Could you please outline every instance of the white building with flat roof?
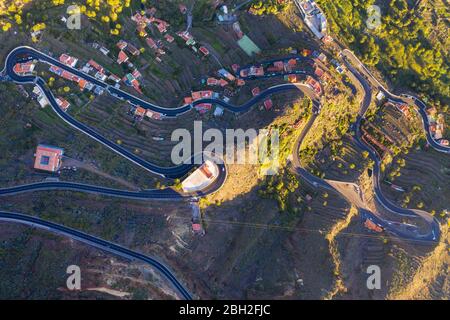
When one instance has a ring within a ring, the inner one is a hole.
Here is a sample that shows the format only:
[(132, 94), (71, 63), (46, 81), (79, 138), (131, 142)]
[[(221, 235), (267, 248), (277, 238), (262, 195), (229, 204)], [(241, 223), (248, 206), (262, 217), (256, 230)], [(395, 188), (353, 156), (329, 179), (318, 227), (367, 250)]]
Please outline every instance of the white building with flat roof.
[(219, 168), (215, 163), (210, 160), (206, 160), (203, 164), (185, 179), (182, 183), (182, 188), (184, 192), (195, 192), (203, 190), (207, 187), (218, 177), (219, 173)]
[(49, 101), (47, 99), (45, 95), (37, 85), (33, 88), (33, 92), (36, 96), (36, 99), (37, 101), (40, 105), (43, 108), (48, 105), (49, 105)]
[(302, 12), (305, 23), (317, 38), (321, 39), (326, 36), (327, 28), (327, 22), (326, 17), (322, 11), (317, 5), (314, 0), (295, 0), (296, 5)]
[(384, 93), (381, 91), (380, 90), (376, 96), (376, 98), (378, 101), (382, 101), (385, 97)]

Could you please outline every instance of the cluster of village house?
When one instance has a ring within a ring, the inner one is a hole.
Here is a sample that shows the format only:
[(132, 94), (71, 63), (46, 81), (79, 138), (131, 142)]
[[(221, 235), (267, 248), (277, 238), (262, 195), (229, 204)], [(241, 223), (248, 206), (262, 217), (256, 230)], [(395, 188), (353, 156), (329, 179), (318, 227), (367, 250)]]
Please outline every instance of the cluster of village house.
[[(138, 13), (132, 19), (136, 22), (139, 35), (144, 37), (148, 46), (156, 51), (156, 61), (161, 62), (161, 56), (165, 54), (161, 40), (156, 41), (147, 36), (146, 27), (153, 23), (164, 37), (167, 42), (171, 43), (175, 40), (171, 35), (166, 34), (169, 23), (154, 17), (156, 9), (152, 8), (146, 11), (150, 18)], [(243, 70), (236, 64), (232, 65), (233, 72), (243, 78), (254, 78), (263, 77), (268, 73), (287, 73), (285, 80), (298, 83), (299, 79), (296, 74), (289, 74), (298, 62), (295, 58), (287, 61), (279, 60), (266, 65), (251, 66)], [(182, 189), (186, 192), (193, 192), (201, 190), (208, 186), (218, 176), (217, 167), (207, 161), (182, 182)], [(44, 145), (38, 145), (35, 155), (34, 167), (39, 170), (54, 172), (58, 171), (61, 165), (61, 160), (64, 152), (61, 148)], [(133, 87), (141, 93), (138, 79), (142, 76), (129, 60), (128, 53), (134, 56), (141, 54), (139, 50), (131, 44), (121, 39), (117, 45), (120, 50), (118, 55), (117, 64), (128, 63), (129, 68), (134, 68), (133, 72), (127, 74), (122, 80), (126, 84)], [(448, 140), (443, 139), (444, 129), (444, 118), (442, 114), (436, 115), (436, 108), (427, 109), (432, 137), (444, 145), (449, 145)], [(245, 81), (237, 78), (224, 69), (220, 69), (217, 73), (218, 78), (212, 77), (207, 78), (206, 85), (212, 87), (217, 86), (223, 88), (234, 82), (238, 87), (245, 85)], [(118, 86), (121, 79), (108, 71), (91, 59), (81, 70), (87, 73), (94, 71), (97, 79), (104, 81), (110, 79)], [(81, 89), (94, 90), (98, 95), (101, 88), (97, 88), (88, 82), (56, 67), (52, 66), (50, 70), (68, 80), (77, 82)], [(326, 56), (322, 53), (314, 52), (304, 49), (302, 53), (306, 56), (312, 55), (316, 63), (314, 73), (320, 80), (325, 81), (329, 78), (328, 74), (318, 66), (317, 62), (326, 63)], [(194, 91), (184, 99), (185, 104), (190, 104), (197, 100), (207, 98), (218, 98), (218, 93), (208, 90)], [(210, 53), (204, 46), (197, 47), (194, 39), (187, 31), (177, 33), (194, 52), (201, 52), (205, 57)], [(31, 61), (26, 63), (15, 65), (15, 72), (20, 74), (33, 72), (35, 64)], [(147, 116), (156, 119), (160, 119), (161, 115), (136, 105), (135, 115), (141, 117)], [(314, 78), (307, 76), (306, 83), (318, 94), (322, 94), (322, 86)], [(193, 214), (192, 230), (198, 234), (204, 234), (198, 215)], [(60, 56), (60, 61), (72, 67), (76, 67), (77, 59), (64, 54)], [(384, 230), (368, 218), (365, 222), (366, 227), (376, 232), (380, 232)], [(202, 114), (212, 109), (211, 103), (196, 104), (196, 109)], [(37, 86), (34, 91), (40, 104), (44, 106), (48, 102)], [(61, 97), (57, 97), (56, 101), (63, 110), (67, 110), (69, 103)], [(405, 105), (395, 105), (404, 114), (409, 117), (409, 108)], [(331, 60), (332, 64), (336, 67), (337, 72), (343, 73), (343, 67), (335, 60)], [(268, 111), (273, 105), (271, 99), (266, 99), (263, 104)], [(109, 50), (96, 44), (93, 45), (104, 54), (108, 56)], [(254, 87), (251, 92), (254, 97), (260, 94), (260, 87)], [(218, 116), (223, 113), (223, 109), (217, 105), (214, 115)], [(240, 29), (236, 21), (232, 26), (239, 35)], [(181, 12), (186, 14), (186, 6), (180, 5)], [(324, 42), (333, 40), (328, 36), (324, 36)], [(312, 1), (305, 1), (302, 5), (311, 5)], [(225, 95), (224, 101), (230, 100)]]
[[(141, 13), (137, 13), (131, 18), (136, 24), (136, 30), (141, 37), (144, 37), (147, 44), (151, 49), (155, 50), (156, 56), (156, 61), (160, 62), (162, 61), (160, 57), (165, 54), (164, 47), (160, 40), (155, 40), (148, 36), (146, 29), (147, 28), (155, 25), (159, 32), (163, 35), (165, 40), (169, 43), (171, 43), (176, 39), (168, 33), (169, 23), (161, 19), (155, 17), (156, 9), (153, 7)], [(175, 34), (180, 37), (185, 41), (186, 45), (192, 49), (196, 53), (200, 53), (204, 56), (209, 56), (209, 50), (204, 46), (198, 45), (191, 34), (187, 31), (180, 31)], [(186, 14), (187, 10), (185, 6), (181, 4), (180, 7), (181, 14)]]
[[(431, 107), (426, 110), (428, 116), (429, 128), (431, 137), (439, 143), (444, 146), (449, 146), (449, 141), (444, 138), (445, 118), (443, 114), (437, 114), (437, 111), (435, 107)], [(410, 114), (411, 108), (404, 104), (398, 104), (386, 103), (392, 105), (396, 107), (405, 117), (409, 118)], [(376, 97), (380, 99), (383, 95), (379, 95)]]
[[(56, 66), (50, 65), (49, 71), (67, 80), (77, 83), (81, 90), (93, 91), (95, 94), (100, 95), (103, 93), (103, 88), (95, 85), (90, 82)], [(118, 84), (121, 79), (111, 73), (107, 78), (105, 69), (91, 59), (81, 70), (87, 73), (95, 69), (95, 78), (104, 81), (108, 78)], [(36, 62), (35, 60), (24, 63), (19, 63), (14, 66), (14, 70), (18, 75), (31, 73), (35, 67)], [(59, 58), (60, 62), (72, 67), (75, 68), (79, 60), (66, 54), (61, 54)], [(49, 104), (48, 100), (40, 89), (36, 86), (33, 91), (40, 105), (44, 107)], [(61, 97), (57, 97), (56, 100), (61, 108), (66, 111), (70, 105), (68, 101)]]
[[(284, 79), (290, 82), (299, 82), (298, 74), (290, 74), (297, 65), (297, 59), (291, 58), (289, 59), (275, 61), (265, 64), (256, 65), (241, 69), (239, 65), (233, 64), (231, 67), (235, 74), (239, 74), (241, 78), (250, 78), (254, 79), (263, 78), (267, 73), (272, 75), (288, 73)], [(93, 74), (96, 79), (103, 81), (111, 81), (116, 87), (120, 87), (119, 82), (123, 81), (126, 85), (134, 87), (141, 94), (140, 85), (138, 81), (142, 76), (140, 72), (135, 68), (131, 62), (128, 62), (128, 66), (135, 69), (132, 72), (128, 73), (121, 79), (117, 76), (111, 73), (91, 58), (80, 70), (88, 74)], [(245, 85), (245, 80), (236, 77), (224, 68), (217, 71), (217, 77), (208, 77), (205, 84), (210, 87), (229, 87), (232, 85), (240, 87)], [(99, 95), (103, 93), (103, 89), (77, 76), (56, 66), (51, 66), (49, 70), (67, 80), (78, 83), (81, 90), (93, 90), (95, 94)], [(125, 51), (132, 55), (139, 55), (140, 51), (131, 44), (121, 39), (116, 45), (120, 49), (117, 62), (120, 64), (129, 61)], [(184, 104), (190, 104), (200, 99), (217, 98), (220, 95), (212, 90), (203, 90), (199, 91), (193, 91), (190, 96), (184, 98)], [(161, 119), (161, 114), (136, 106), (133, 111), (137, 117), (142, 118), (145, 116), (155, 119)], [(15, 72), (19, 74), (25, 74), (33, 71), (35, 62), (33, 61), (15, 65)], [(306, 82), (319, 96), (323, 92), (321, 84), (312, 77), (306, 76)], [(59, 61), (73, 68), (77, 67), (78, 59), (65, 54), (63, 54), (59, 57)], [(304, 48), (301, 53), (305, 56), (313, 55), (315, 61), (326, 62), (326, 57), (323, 53), (313, 52)], [(197, 111), (202, 114), (212, 110), (213, 103), (202, 103), (195, 106)], [(46, 106), (48, 102), (43, 93), (42, 94), (37, 86), (34, 92), (41, 106)], [(328, 79), (328, 74), (315, 63), (315, 74), (320, 80)], [(61, 97), (57, 97), (57, 101), (60, 107), (66, 111), (70, 105), (68, 101)], [(273, 104), (272, 100), (269, 98), (263, 102), (264, 107), (268, 110), (272, 108)], [(215, 117), (223, 114), (223, 107), (217, 106), (214, 112)], [(260, 92), (260, 88), (256, 87), (252, 89), (252, 95), (257, 96)], [(229, 98), (225, 94), (223, 97), (224, 101), (228, 102)]]
[[(120, 40), (117, 44), (119, 51), (117, 59), (118, 64), (126, 64), (131, 71), (121, 79), (107, 70), (91, 59), (80, 69), (86, 73), (94, 72), (94, 76), (101, 81), (111, 81), (118, 88), (121, 81), (127, 85), (133, 87), (137, 92), (142, 93), (141, 86), (139, 82), (142, 76), (130, 60), (130, 56), (139, 56), (142, 52), (132, 44), (124, 40)], [(174, 42), (174, 37), (168, 33), (169, 23), (161, 19), (154, 17), (157, 9), (153, 7), (137, 13), (130, 18), (136, 23), (136, 30), (140, 36), (144, 38), (149, 47), (155, 51), (157, 61), (162, 62), (161, 58), (166, 52), (162, 41), (153, 39), (147, 35), (147, 28), (155, 26), (168, 43)], [(242, 78), (254, 78), (263, 77), (267, 73), (290, 73), (297, 63), (297, 59), (291, 59), (287, 61), (275, 61), (269, 66), (259, 65), (240, 70), (237, 64), (232, 65), (233, 72)], [(233, 91), (228, 90), (235, 84), (237, 88), (245, 85), (245, 81), (234, 76), (225, 69), (220, 69), (217, 73), (218, 78), (210, 76), (206, 81), (206, 86), (224, 88), (225, 92), (223, 96), (224, 101), (228, 101), (227, 92), (232, 97)], [(76, 82), (82, 90), (92, 90), (97, 94), (102, 94), (103, 89), (60, 68), (53, 66), (49, 70), (68, 80)], [(198, 46), (192, 35), (185, 31), (176, 33), (193, 51), (199, 52), (204, 56), (210, 55), (208, 49), (203, 46)], [(184, 99), (185, 104), (190, 104), (198, 99), (216, 97), (219, 95), (211, 90), (191, 92), (191, 96)], [(136, 116), (140, 118), (146, 116), (156, 119), (160, 119), (161, 115), (137, 106), (133, 109)], [(319, 95), (323, 92), (320, 83), (308, 75), (305, 82)], [(315, 60), (325, 62), (327, 57), (322, 53), (305, 49), (302, 52), (304, 56), (312, 55)], [(60, 61), (72, 67), (76, 66), (78, 59), (64, 54), (60, 56)], [(201, 113), (205, 113), (212, 109), (213, 105), (209, 103), (196, 104), (196, 109)], [(328, 74), (316, 65), (315, 74), (319, 79), (326, 79)], [(284, 79), (291, 82), (299, 82), (299, 77), (294, 74), (287, 74)], [(105, 55), (109, 55), (109, 49), (94, 43), (93, 46)], [(69, 106), (69, 102), (58, 96), (58, 102), (65, 111)], [(217, 15), (223, 19), (231, 19), (226, 7), (222, 6), (225, 14)], [(270, 110), (273, 104), (270, 98), (264, 101), (264, 107)], [(48, 104), (43, 94), (37, 95), (41, 105)], [(214, 113), (217, 117), (223, 113), (223, 109), (217, 105)], [(185, 5), (180, 4), (179, 8), (182, 14), (186, 14), (187, 10)], [(254, 95), (260, 91), (258, 87), (251, 91)], [(336, 69), (342, 73), (342, 67), (337, 64)], [(237, 26), (235, 31), (241, 29)]]
[[(129, 55), (137, 56), (142, 52), (126, 40), (120, 40), (117, 44), (119, 51), (117, 59), (118, 64), (126, 63), (129, 68), (133, 71), (126, 74), (122, 79), (107, 70), (93, 60), (89, 60), (80, 70), (86, 73), (91, 73), (99, 80), (112, 82), (116, 87), (120, 87), (121, 81), (141, 93), (140, 85), (138, 80), (142, 77), (140, 73), (129, 60)], [(161, 40), (155, 40), (148, 36), (146, 28), (155, 24), (159, 32), (164, 35), (164, 39), (169, 43), (174, 42), (174, 37), (167, 33), (168, 23), (155, 17), (156, 9), (152, 8), (136, 14), (131, 19), (137, 24), (136, 29), (140, 36), (145, 37), (146, 42), (157, 54), (156, 60), (161, 62), (161, 57), (165, 52)], [(263, 77), (268, 73), (290, 73), (297, 64), (297, 59), (290, 59), (286, 61), (282, 60), (272, 62), (267, 65), (257, 65), (242, 69), (236, 64), (231, 65), (233, 72), (243, 78), (254, 78)], [(210, 77), (206, 79), (206, 85), (212, 87), (218, 86), (222, 88), (232, 85), (239, 87), (245, 85), (245, 81), (236, 77), (223, 68), (217, 71), (217, 77)], [(51, 66), (50, 71), (70, 81), (76, 82), (81, 90), (92, 90), (97, 94), (102, 94), (103, 89), (56, 66)], [(211, 90), (194, 91), (184, 99), (184, 104), (190, 104), (200, 99), (211, 98), (218, 98), (219, 94)], [(206, 57), (209, 53), (208, 49), (202, 46), (198, 47), (192, 35), (185, 31), (177, 33), (193, 51), (202, 53)], [(161, 119), (161, 114), (136, 106), (134, 110), (135, 115), (142, 118), (146, 116), (154, 119)], [(18, 64), (14, 67), (17, 74), (26, 74), (34, 71), (35, 61), (31, 61), (26, 63)], [(326, 56), (322, 53), (303, 49), (302, 53), (305, 57), (311, 55), (317, 61), (326, 62)], [(59, 58), (60, 62), (75, 68), (78, 62), (77, 58), (62, 54)], [(308, 76), (305, 82), (320, 95), (322, 91), (320, 83), (313, 78)], [(33, 91), (42, 107), (49, 102), (39, 88), (35, 87)], [(213, 105), (209, 103), (196, 104), (196, 108), (201, 114), (211, 110)], [(315, 64), (315, 75), (320, 79), (328, 79), (328, 74)], [(66, 111), (70, 105), (63, 97), (56, 97), (57, 104)], [(108, 56), (110, 50), (94, 42), (93, 47)], [(299, 82), (298, 76), (294, 74), (287, 74), (284, 79), (291, 82)], [(262, 103), (267, 110), (272, 109), (273, 103), (269, 97)], [(217, 106), (214, 112), (214, 116), (220, 116), (223, 112), (223, 108)], [(251, 92), (254, 97), (260, 94), (260, 87), (254, 87)], [(184, 5), (180, 5), (180, 10), (184, 15), (187, 9)], [(229, 97), (223, 96), (224, 101), (228, 101)], [(338, 72), (340, 66), (336, 64)]]
[[(436, 109), (434, 106), (427, 109), (426, 111), (428, 118), (430, 134), (431, 134), (432, 138), (442, 145), (447, 146), (449, 145), (449, 141), (446, 139), (444, 139), (445, 127), (445, 119), (444, 114), (438, 114)], [(388, 105), (392, 105), (396, 107), (405, 117), (410, 118), (410, 112), (411, 108), (405, 104), (397, 104), (399, 103), (394, 104), (390, 102), (387, 102)], [(378, 101), (384, 101), (385, 95), (380, 91), (376, 97)]]
[[(224, 88), (234, 84), (238, 87), (244, 86), (246, 83), (244, 79), (261, 79), (268, 75), (273, 76), (286, 74), (284, 80), (294, 83), (301, 81), (299, 75), (294, 73), (298, 61), (297, 57), (289, 59), (283, 59), (246, 67), (242, 68), (237, 64), (233, 64), (231, 67), (234, 73), (240, 77), (238, 78), (223, 68), (217, 71), (217, 77), (208, 77), (204, 84), (209, 87), (219, 87)], [(304, 57), (313, 55), (314, 67), (314, 73), (320, 80), (324, 82), (330, 78), (328, 74), (321, 68), (317, 64), (318, 61), (325, 63), (327, 58), (323, 53), (315, 52), (303, 48), (302, 53)], [(184, 98), (184, 104), (190, 104), (199, 99), (216, 98), (220, 95), (212, 90), (193, 91), (190, 96)], [(320, 96), (323, 92), (323, 89), (319, 81), (307, 75), (305, 83)], [(212, 109), (213, 103), (200, 103), (194, 107), (201, 113), (205, 113)], [(273, 104), (272, 100), (269, 98), (263, 102), (264, 107), (268, 110), (272, 108)], [(255, 87), (251, 90), (253, 97), (258, 95), (261, 91), (259, 87)], [(222, 107), (217, 106), (213, 115), (221, 115), (223, 111)], [(223, 100), (228, 102), (230, 98), (223, 94)]]
[[(245, 81), (237, 78), (226, 69), (222, 68), (217, 71), (217, 77), (208, 77), (204, 82), (205, 85), (209, 87), (219, 87), (223, 88), (229, 86), (234, 85), (238, 87), (245, 85)], [(192, 91), (191, 95), (184, 98), (184, 104), (191, 104), (196, 101), (202, 99), (219, 98), (219, 93), (215, 92), (211, 90), (203, 90), (199, 91)], [(197, 111), (202, 114), (207, 112), (212, 109), (213, 103), (202, 103), (195, 105)], [(214, 116), (220, 116), (223, 112), (223, 108), (217, 106), (214, 112)], [(226, 103), (231, 99), (223, 94), (223, 99)]]
[[(118, 86), (121, 80), (127, 85), (133, 87), (137, 92), (142, 93), (141, 86), (139, 82), (141, 75), (131, 62), (129, 55), (133, 56), (137, 56), (142, 52), (132, 44), (124, 40), (120, 40), (117, 44), (119, 51), (117, 59), (118, 64), (126, 63), (132, 71), (128, 73), (121, 79), (117, 76), (108, 72), (107, 70), (91, 59), (81, 70), (88, 73), (94, 69), (96, 78), (103, 81), (107, 79), (111, 80)], [(155, 25), (158, 30), (164, 37), (167, 42), (171, 43), (175, 40), (173, 36), (168, 33), (169, 23), (161, 19), (155, 18), (156, 8), (153, 7), (142, 12), (142, 14), (138, 12), (131, 19), (137, 24), (136, 29), (140, 36), (145, 38), (147, 45), (155, 51), (156, 56), (155, 61), (162, 62), (161, 57), (166, 53), (163, 44), (161, 40), (155, 40), (147, 35), (146, 28)], [(95, 94), (101, 94), (101, 89), (86, 81), (75, 76), (69, 72), (53, 66), (49, 70), (68, 80), (76, 82), (82, 90), (97, 90)], [(206, 47), (197, 45), (192, 35), (185, 31), (177, 33), (194, 52), (203, 54), (201, 56), (209, 56), (209, 51)], [(78, 59), (64, 54), (60, 56), (60, 61), (72, 67), (76, 66)], [(103, 55), (108, 55), (110, 51), (106, 48), (94, 42), (93, 47), (99, 50)], [(180, 11), (185, 15), (187, 11), (186, 6), (180, 3)], [(18, 68), (27, 68), (29, 64), (18, 64)], [(31, 72), (33, 70), (24, 70), (23, 73)]]
[[(254, 65), (240, 69), (239, 73), (240, 77), (254, 79), (263, 78), (266, 76), (273, 76), (286, 74), (284, 78), (285, 80), (293, 83), (300, 82), (300, 78), (299, 74), (303, 74), (302, 69), (296, 70), (298, 63), (298, 58), (291, 58), (288, 59), (272, 61), (269, 63), (262, 63), (258, 65)], [(302, 54), (305, 58), (312, 55), (314, 63), (314, 73), (320, 81), (325, 81), (329, 79), (329, 75), (321, 68), (317, 65), (318, 61), (325, 63), (327, 58), (324, 54), (316, 51), (312, 52), (307, 49), (303, 49)], [(321, 95), (323, 91), (321, 84), (311, 76), (307, 76), (305, 82), (319, 95)], [(297, 54), (297, 49), (292, 51)]]
[[(146, 44), (156, 52), (156, 61), (161, 62), (161, 58), (165, 53), (161, 40), (155, 40), (148, 36), (146, 29), (150, 25), (154, 24), (167, 42), (172, 44), (174, 37), (167, 33), (168, 22), (154, 17), (156, 9), (152, 8), (145, 11), (145, 15), (138, 13), (131, 18), (137, 25), (136, 29), (140, 36), (145, 37)], [(200, 191), (209, 185), (218, 175), (218, 169), (216, 165), (207, 161), (203, 165), (186, 178), (182, 183), (182, 189), (186, 192)], [(61, 148), (41, 144), (36, 148), (34, 167), (39, 170), (56, 172), (60, 169), (64, 152)], [(326, 34), (326, 21), (321, 11), (312, 0), (301, 1), (301, 9), (305, 12), (307, 25), (314, 33), (326, 43), (334, 40)], [(140, 50), (124, 40), (120, 40), (117, 45), (120, 50), (117, 59), (118, 64), (127, 63), (129, 68), (135, 69), (123, 77), (122, 81), (142, 94), (138, 80), (142, 75), (129, 60), (127, 53), (133, 56), (140, 55)], [(240, 70), (241, 78), (253, 77), (254, 78), (262, 77), (267, 73), (290, 73), (297, 63), (294, 58), (287, 61), (274, 61), (271, 65), (265, 66), (259, 65)], [(431, 133), (436, 140), (440, 140), (441, 144), (448, 145), (448, 141), (442, 138), (444, 131), (444, 117), (440, 113), (436, 118), (436, 109), (432, 108), (427, 111), (429, 116)], [(234, 82), (238, 86), (243, 86), (245, 81), (237, 78), (223, 68), (217, 72), (219, 79), (210, 76), (206, 81), (206, 85), (211, 87), (218, 86), (223, 88)], [(95, 72), (95, 77), (101, 81), (112, 80), (118, 88), (121, 79), (108, 71), (91, 59), (81, 70), (86, 73)], [(76, 82), (82, 90), (93, 90), (97, 94), (102, 94), (102, 89), (72, 74), (52, 65), (49, 70), (68, 80)], [(205, 56), (210, 54), (206, 47), (197, 45), (192, 36), (186, 31), (177, 33), (194, 52), (199, 52)], [(190, 97), (184, 99), (185, 104), (190, 104), (197, 100), (205, 98), (217, 98), (218, 94), (210, 90), (192, 92)], [(13, 68), (17, 74), (25, 74), (30, 73), (34, 70), (35, 62), (31, 61), (26, 63), (18, 64)], [(147, 116), (156, 119), (160, 119), (161, 115), (136, 105), (135, 115), (141, 117)], [(196, 234), (205, 234), (200, 222), (199, 214), (193, 214), (192, 229)], [(322, 94), (322, 88), (319, 82), (308, 75), (306, 82), (318, 95)], [(63, 53), (58, 60), (72, 67), (76, 66), (78, 60)], [(48, 104), (45, 96), (37, 86), (33, 91), (36, 95), (38, 102), (43, 106)], [(329, 78), (327, 73), (316, 64), (314, 74), (321, 80), (325, 81)], [(211, 103), (196, 104), (196, 109), (202, 114), (213, 108)], [(380, 233), (383, 229), (368, 219), (364, 222), (366, 227)], [(56, 97), (57, 103), (63, 110), (67, 110), (70, 104), (61, 97)], [(233, 22), (233, 29), (240, 39), (244, 36), (237, 21)], [(326, 62), (326, 57), (323, 53), (312, 52), (313, 57), (317, 61)], [(220, 22), (233, 18), (224, 7), (223, 14), (218, 16)], [(287, 74), (284, 79), (290, 82), (299, 82), (298, 76), (294, 74)], [(105, 55), (109, 55), (109, 49), (94, 43), (94, 47)], [(263, 104), (267, 110), (271, 109), (273, 104), (271, 99), (266, 99)], [(408, 116), (409, 109), (404, 105), (398, 105), (399, 110)], [(343, 73), (343, 68), (336, 60), (332, 61), (338, 72)], [(260, 94), (260, 87), (254, 87), (251, 92), (254, 97)], [(218, 106), (213, 114), (217, 116), (223, 114), (223, 109)], [(236, 64), (231, 66), (235, 74), (238, 74), (240, 67)], [(180, 10), (184, 15), (187, 11), (186, 6), (180, 3)], [(312, 53), (305, 48), (302, 55), (307, 56)], [(307, 200), (311, 201), (311, 197), (307, 194)], [(224, 101), (230, 100), (225, 96)]]

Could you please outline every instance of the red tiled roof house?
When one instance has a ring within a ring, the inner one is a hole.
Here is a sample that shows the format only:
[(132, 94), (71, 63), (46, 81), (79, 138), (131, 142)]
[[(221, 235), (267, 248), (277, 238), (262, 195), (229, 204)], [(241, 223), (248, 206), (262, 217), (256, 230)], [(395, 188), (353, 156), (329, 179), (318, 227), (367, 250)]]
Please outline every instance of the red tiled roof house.
[(44, 145), (41, 144), (36, 148), (34, 167), (36, 169), (45, 171), (54, 172), (58, 171), (61, 165), (61, 161), (64, 150), (61, 148)]

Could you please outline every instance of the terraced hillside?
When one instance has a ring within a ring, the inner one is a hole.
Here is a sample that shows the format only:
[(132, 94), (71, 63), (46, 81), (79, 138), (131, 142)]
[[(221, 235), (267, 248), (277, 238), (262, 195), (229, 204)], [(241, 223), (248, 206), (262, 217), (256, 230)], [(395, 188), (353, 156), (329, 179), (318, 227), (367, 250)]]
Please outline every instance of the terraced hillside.
[[(439, 0), (423, 1), (404, 0), (355, 2), (350, 0), (341, 0), (335, 1), (319, 0), (318, 2), (325, 12), (330, 23), (332, 34), (355, 51), (362, 58), (364, 63), (381, 71), (388, 81), (398, 88), (406, 87), (411, 90), (431, 97), (436, 105), (441, 106), (443, 112), (448, 112), (449, 96), (449, 71), (448, 30), (449, 7), (447, 2)], [(366, 21), (369, 17), (367, 9), (371, 5), (378, 5), (382, 11), (379, 17), (380, 25), (373, 29), (367, 27)]]

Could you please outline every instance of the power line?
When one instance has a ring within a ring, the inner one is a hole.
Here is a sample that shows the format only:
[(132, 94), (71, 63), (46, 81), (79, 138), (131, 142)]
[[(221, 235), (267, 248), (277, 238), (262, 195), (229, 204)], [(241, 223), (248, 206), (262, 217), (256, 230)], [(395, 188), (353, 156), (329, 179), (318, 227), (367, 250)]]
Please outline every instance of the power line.
[[(287, 231), (298, 231), (308, 233), (313, 233), (324, 234), (325, 232), (321, 230), (317, 229), (311, 229), (299, 227), (291, 227), (272, 224), (232, 221), (216, 219), (206, 218), (201, 219), (208, 223), (216, 224), (221, 225), (233, 225), (243, 227), (248, 227), (264, 229), (272, 230)], [(384, 240), (386, 236), (380, 235), (349, 232), (342, 231), (337, 234), (352, 237), (356, 237), (374, 239)], [(416, 239), (402, 239), (394, 237), (389, 237), (394, 241), (402, 242), (400, 241), (410, 242), (429, 243), (429, 241)], [(182, 220), (190, 220), (189, 218), (181, 217), (177, 216), (173, 217), (171, 215), (171, 218)], [(444, 241), (439, 241), (438, 243), (447, 243)]]

